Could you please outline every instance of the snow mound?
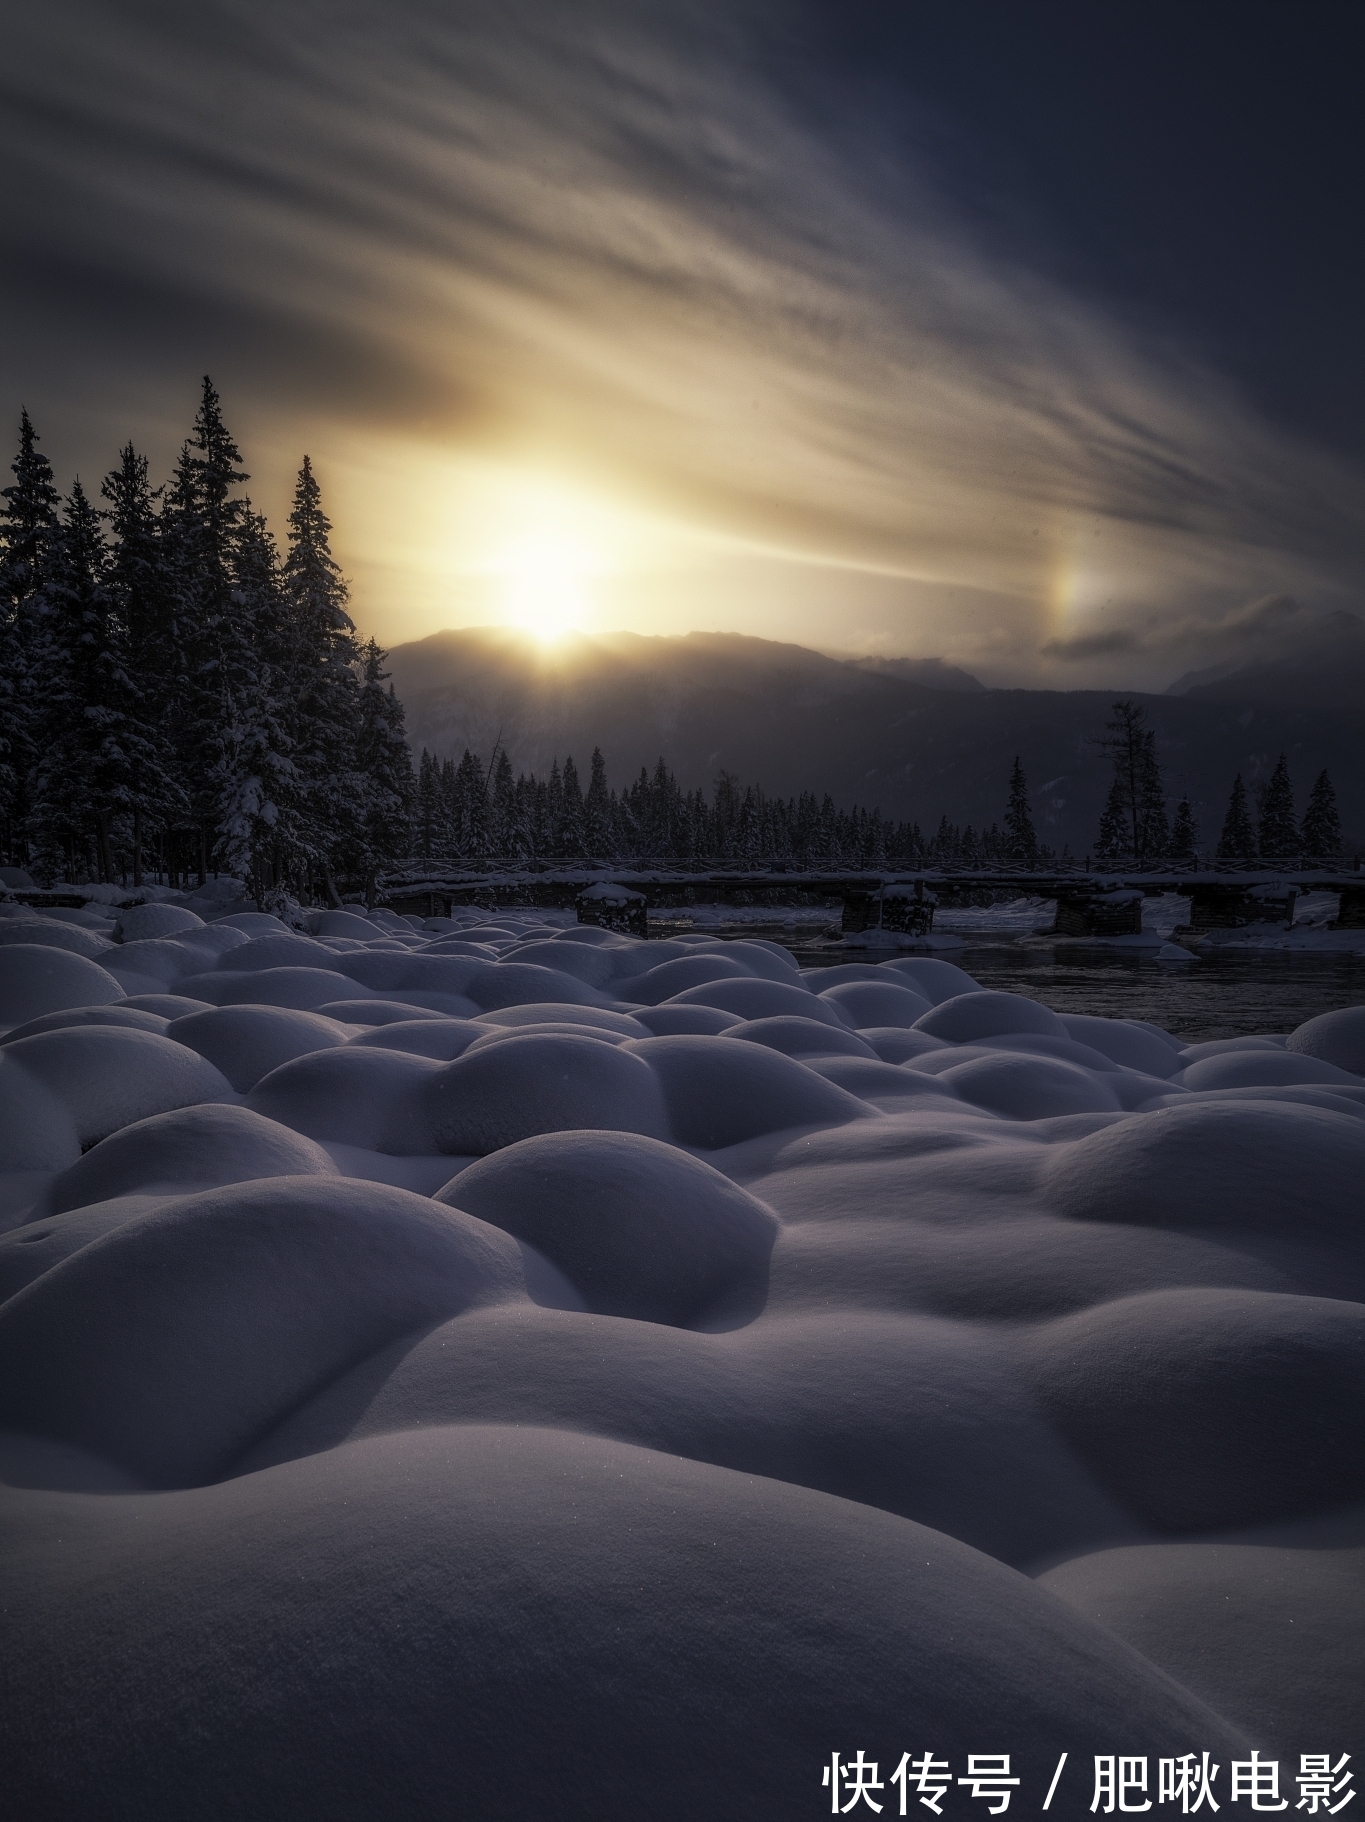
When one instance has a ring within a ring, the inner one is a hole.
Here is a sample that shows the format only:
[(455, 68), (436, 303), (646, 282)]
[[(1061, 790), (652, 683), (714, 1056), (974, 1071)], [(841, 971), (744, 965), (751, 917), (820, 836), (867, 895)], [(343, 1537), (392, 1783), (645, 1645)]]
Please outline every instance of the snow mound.
[(1017, 994), (977, 989), (942, 1001), (916, 1021), (915, 1029), (958, 1043), (1012, 1034), (1033, 1034), (1066, 1036), (1066, 1030), (1058, 1016), (1037, 1002)]
[(88, 1147), (120, 1129), (152, 1115), (206, 1102), (233, 1100), (231, 1084), (209, 1062), (169, 1038), (145, 1031), (103, 1027), (88, 1027), (45, 1032), (6, 1046), (5, 1057), (62, 1101), (72, 1117), (81, 1146)]
[[(214, 971), (182, 978), (177, 984), (179, 990), (190, 997), (202, 999), (213, 1005), (259, 1005), (306, 1011), (337, 1001), (343, 983), (337, 973), (321, 967), (291, 965), (274, 967), (257, 972), (243, 970), (227, 972)], [(354, 985), (347, 990), (347, 996), (366, 997), (364, 988)]]
[(50, 947), (98, 961), (117, 952), (116, 945), (94, 931), (54, 919), (37, 917), (24, 919), (0, 921), (0, 945), (21, 944)]
[(651, 1034), (657, 1036), (700, 1035), (714, 1036), (734, 1029), (746, 1022), (738, 1014), (711, 1007), (671, 1002), (651, 1007), (642, 1007), (631, 1015)]
[(655, 1071), (630, 1050), (574, 1034), (518, 1033), (458, 1058), (435, 1075), (425, 1087), (422, 1108), (430, 1151), (478, 1157), (541, 1133), (583, 1129), (638, 1133), (661, 1140), (670, 1136), (664, 1100)]
[(943, 1071), (937, 1079), (964, 1100), (1011, 1119), (1034, 1120), (1072, 1114), (1119, 1110), (1119, 1099), (1101, 1076), (1058, 1059), (1011, 1055), (975, 1057)]
[(466, 1168), (435, 1198), (510, 1232), (550, 1259), (582, 1295), (587, 1308), (606, 1314), (683, 1327), (754, 1315), (762, 1306), (777, 1221), (769, 1210), (708, 1165), (652, 1138), (627, 1133), (563, 1132), (526, 1139)]
[(622, 997), (645, 1006), (657, 1005), (692, 988), (723, 980), (753, 978), (751, 972), (740, 962), (722, 954), (708, 953), (692, 956), (683, 956), (661, 963), (622, 983)]
[(1365, 1399), (1365, 1306), (1328, 1299), (1246, 1291), (1183, 1288), (1159, 1291), (1092, 1308), (1046, 1326), (1033, 1341), (1032, 1380), (1046, 1407), (1101, 1480), (1146, 1521), (1168, 1532), (1248, 1525), (1365, 1495), (1365, 1455), (1339, 1446)]
[(914, 989), (935, 1005), (968, 993), (985, 991), (966, 971), (945, 960), (927, 957), (901, 957), (880, 965), (889, 976), (902, 978)]
[(1139, 1114), (1056, 1151), (1043, 1167), (1042, 1192), (1049, 1207), (1073, 1219), (1166, 1227), (1294, 1234), (1304, 1228), (1348, 1238), (1358, 1230), (1360, 1184), (1365, 1178), (1365, 1128), (1347, 1115), (1269, 1102), (1199, 1102)]
[(395, 1050), (444, 1062), (452, 1061), (461, 1055), (478, 1039), (486, 1034), (487, 1028), (474, 1021), (435, 1016), (428, 1018), (388, 1021), (349, 1039), (353, 1048)]
[(746, 1021), (782, 1016), (790, 1016), (816, 1020), (847, 1029), (847, 1023), (833, 1004), (810, 992), (803, 986), (752, 977), (717, 981), (696, 986), (673, 996), (669, 1003), (673, 1005), (701, 1005), (732, 1013)]
[(842, 1017), (855, 1029), (867, 1027), (913, 1027), (922, 1016), (931, 1010), (931, 1002), (908, 986), (859, 981), (838, 984), (822, 991), (819, 997), (837, 1008)]
[[(200, 1726), (252, 1747), (213, 1755), (214, 1800), (228, 1813), (263, 1813), (286, 1791), (297, 1817), (356, 1816), (388, 1803), (411, 1815), (442, 1812), (458, 1765), (461, 1809), (494, 1817), (536, 1813), (547, 1789), (592, 1789), (603, 1812), (617, 1816), (800, 1815), (820, 1803), (818, 1756), (827, 1738), (900, 1741), (908, 1713), (957, 1767), (988, 1733), (1029, 1743), (1020, 1769), (1038, 1784), (1074, 1739), (1121, 1737), (1139, 1752), (1181, 1754), (1194, 1738), (1226, 1763), (1241, 1738), (1128, 1647), (1020, 1576), (930, 1530), (809, 1491), (615, 1442), (493, 1425), (379, 1437), (213, 1488), (120, 1499), (96, 1528), (76, 1495), (59, 1500), (60, 1525), (24, 1535), (32, 1573), (9, 1616), (26, 1668), (9, 1724), (24, 1749), (10, 1788), (16, 1811), (34, 1813), (50, 1792), (50, 1704), (31, 1695), (78, 1676), (84, 1688), (117, 1636), (121, 1685), (173, 1687), (181, 1724), (165, 1729), (138, 1780), (146, 1813), (192, 1814), (206, 1778)], [(99, 1786), (116, 1787), (127, 1750), (125, 1698), (112, 1687), (84, 1705), (80, 1770)], [(96, 1615), (79, 1609), (59, 1645), (36, 1595), (60, 1562), (84, 1574), (97, 1560), (123, 1595)], [(154, 1610), (133, 1592), (152, 1584), (161, 1595)], [(78, 1786), (59, 1761), (58, 1796)], [(309, 1648), (291, 1649), (302, 1622)]]
[(204, 1105), (155, 1115), (126, 1126), (104, 1139), (54, 1180), (43, 1202), (53, 1215), (135, 1193), (183, 1193), (259, 1178), (335, 1173), (330, 1158), (319, 1146), (241, 1106)]
[(437, 1060), (403, 1051), (346, 1045), (316, 1049), (283, 1063), (257, 1081), (248, 1095), (247, 1105), (258, 1114), (317, 1141), (334, 1141), (396, 1155), (423, 1155), (445, 1149), (436, 1143), (425, 1103), (426, 1093), (443, 1067)]
[(357, 1358), (405, 1332), (486, 1301), (524, 1295), (520, 1250), (499, 1230), (400, 1190), (309, 1176), (235, 1185), (172, 1201), (117, 1227), (62, 1261), (0, 1307), (0, 1426), (50, 1437), (117, 1463), (149, 1486), (196, 1486), (221, 1474), (256, 1435)]
[(164, 1034), (170, 1021), (163, 1015), (133, 1007), (127, 1001), (106, 1006), (83, 1007), (60, 1012), (49, 1013), (14, 1028), (0, 1038), (0, 1047), (46, 1031), (100, 1026), (142, 1030)]
[(1359, 1084), (1359, 1078), (1315, 1056), (1285, 1052), (1243, 1052), (1206, 1057), (1196, 1061), (1181, 1072), (1179, 1079), (1184, 1087), (1194, 1091), (1241, 1087), (1274, 1087), (1304, 1084)]
[(732, 1037), (758, 1043), (790, 1056), (800, 1056), (809, 1054), (875, 1057), (875, 1050), (851, 1030), (841, 1030), (814, 1018), (787, 1016), (777, 1016), (742, 1022), (729, 1027), (727, 1034)]
[(638, 1058), (646, 1060), (661, 1086), (673, 1135), (683, 1144), (706, 1150), (718, 1150), (758, 1136), (798, 1126), (826, 1126), (873, 1116), (870, 1108), (790, 1058), (761, 1045), (720, 1044), (703, 1036), (675, 1036), (646, 1039), (631, 1047)]
[(247, 1093), (263, 1077), (287, 1061), (346, 1042), (351, 1033), (329, 1017), (285, 1008), (245, 1004), (219, 1007), (175, 1019), (168, 1026), (165, 1035), (207, 1059), (239, 1093)]
[(0, 1027), (19, 1025), (53, 1011), (110, 1003), (124, 998), (124, 990), (115, 978), (92, 960), (63, 950), (37, 944), (13, 943), (0, 946)]
[(80, 1157), (81, 1145), (74, 1116), (62, 1097), (14, 1061), (13, 1047), (0, 1049), (0, 1173), (31, 1173), (61, 1170)]
[(120, 912), (115, 928), (119, 940), (125, 942), (164, 937), (191, 930), (200, 930), (205, 927), (204, 920), (191, 911), (183, 907), (159, 903), (150, 903), (131, 907)]
[(1291, 1052), (1316, 1058), (1365, 1078), (1365, 1006), (1355, 1006), (1324, 1013), (1298, 1027), (1288, 1038), (1287, 1047)]

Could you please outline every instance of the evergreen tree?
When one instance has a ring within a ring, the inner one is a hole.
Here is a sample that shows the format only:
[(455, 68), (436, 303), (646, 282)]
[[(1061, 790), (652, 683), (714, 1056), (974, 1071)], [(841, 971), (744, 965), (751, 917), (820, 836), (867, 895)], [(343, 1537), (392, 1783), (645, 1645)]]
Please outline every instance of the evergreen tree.
[(1304, 856), (1315, 861), (1334, 861), (1341, 855), (1342, 837), (1335, 792), (1326, 769), (1320, 773), (1310, 793), (1300, 829), (1300, 841)]
[(466, 748), (454, 774), (452, 811), (453, 825), (453, 851), (459, 858), (476, 859), (486, 855), (488, 843), (488, 812), (485, 774), (479, 757)]
[(379, 873), (385, 865), (410, 854), (412, 842), (411, 818), (415, 793), (415, 780), (406, 736), (404, 712), (391, 684), (384, 688), (388, 675), (383, 668), (384, 653), (372, 638), (361, 645), (362, 684), (360, 702), (360, 730), (354, 762), (363, 788), (359, 811), (350, 825), (348, 863), (364, 880), (367, 905), (375, 903)]
[(105, 478), (100, 491), (110, 507), (102, 514), (113, 536), (105, 579), (122, 633), (128, 688), (125, 727), (132, 877), (134, 887), (141, 887), (144, 843), (151, 829), (185, 820), (189, 803), (179, 777), (166, 708), (174, 693), (174, 612), (159, 541), (154, 496), (149, 483), (147, 461), (129, 443), (120, 453), (120, 465)]
[(583, 856), (585, 844), (585, 818), (583, 797), (577, 771), (571, 756), (566, 756), (562, 773), (563, 809), (562, 843), (564, 854), (574, 857)]
[(1037, 861), (1038, 843), (1031, 816), (1026, 780), (1019, 756), (1015, 755), (1010, 780), (1008, 806), (1005, 817), (1005, 853), (1008, 860), (1019, 864), (1032, 865)]
[(604, 758), (599, 747), (595, 747), (592, 754), (589, 786), (585, 800), (585, 837), (589, 855), (596, 859), (611, 859), (614, 846), (610, 795), (607, 782)]
[(39, 440), (26, 411), (21, 412), (19, 450), (12, 466), (15, 482), (0, 492), (5, 504), (0, 522), (0, 835), (11, 862), (23, 866), (28, 860), (28, 823), (34, 768), (38, 759), (41, 680), (34, 674), (41, 608), (40, 595), (58, 525), (58, 496), (49, 462), (37, 447)]
[(1217, 860), (1238, 864), (1246, 864), (1255, 860), (1257, 853), (1255, 832), (1249, 810), (1246, 790), (1239, 773), (1234, 782), (1217, 851)]
[(1178, 805), (1170, 842), (1170, 852), (1173, 859), (1183, 862), (1191, 862), (1196, 854), (1198, 839), (1197, 827), (1187, 795), (1182, 795)]
[(324, 862), (336, 851), (353, 816), (357, 791), (357, 745), (361, 738), (360, 650), (347, 606), (349, 592), (330, 550), (330, 522), (322, 509), (320, 488), (306, 454), (297, 479), (289, 520), (289, 545), (282, 576), (290, 620), (292, 725), (302, 840), (308, 852)]
[(1096, 858), (1103, 863), (1113, 865), (1121, 862), (1131, 854), (1131, 824), (1128, 818), (1123, 782), (1117, 774), (1112, 780), (1105, 808), (1102, 814), (1096, 844)]
[(93, 849), (98, 876), (104, 883), (114, 879), (116, 822), (130, 807), (128, 729), (133, 694), (106, 574), (107, 562), (98, 515), (77, 479), (65, 507), (61, 525), (52, 542), (41, 598), (43, 605), (38, 645), (43, 682), (41, 754), (34, 775), (33, 830), (44, 875), (76, 867), (76, 856)]
[(163, 537), (176, 598), (175, 639), (179, 664), (176, 734), (195, 827), (198, 882), (204, 883), (227, 757), (224, 744), (235, 738), (236, 727), (225, 719), (234, 670), (248, 644), (238, 623), (233, 594), (233, 549), (249, 504), (233, 492), (247, 479), (238, 450), (225, 425), (218, 396), (208, 375), (204, 377), (199, 411), (163, 509)]
[(1258, 839), (1260, 858), (1270, 862), (1291, 862), (1298, 856), (1299, 838), (1292, 791), (1286, 756), (1282, 752), (1271, 776), (1260, 805)]
[(230, 610), (217, 630), (217, 725), (206, 795), (213, 808), (218, 860), (245, 879), (260, 909), (279, 892), (306, 890), (305, 864), (318, 853), (308, 840), (307, 818), (294, 761), (291, 727), (296, 706), (291, 687), (291, 636), (281, 591), (277, 549), (263, 519), (247, 509), (240, 518), (232, 544)]
[(1130, 699), (1116, 701), (1099, 747), (1110, 754), (1113, 766), (1113, 777), (1097, 843), (1097, 854), (1111, 864), (1127, 860), (1142, 868), (1161, 859), (1169, 847), (1169, 829), (1154, 733), (1145, 726), (1145, 710)]
[(1171, 839), (1166, 807), (1164, 786), (1155, 749), (1155, 736), (1151, 730), (1143, 730), (1139, 786), (1138, 820), (1139, 838), (1139, 865), (1151, 866), (1166, 858), (1171, 844)]

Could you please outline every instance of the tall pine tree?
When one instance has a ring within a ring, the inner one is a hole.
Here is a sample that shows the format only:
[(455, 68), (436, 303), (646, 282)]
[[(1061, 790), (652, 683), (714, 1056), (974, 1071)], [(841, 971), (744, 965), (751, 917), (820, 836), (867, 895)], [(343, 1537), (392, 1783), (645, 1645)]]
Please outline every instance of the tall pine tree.
[(289, 545), (283, 577), (289, 610), (293, 651), (291, 689), (295, 765), (304, 838), (310, 853), (324, 866), (348, 827), (364, 786), (357, 775), (357, 746), (362, 737), (360, 649), (348, 610), (348, 590), (330, 550), (330, 523), (322, 508), (320, 488), (306, 454), (297, 480), (289, 521)]
[(1300, 829), (1300, 839), (1304, 855), (1311, 860), (1331, 862), (1339, 858), (1342, 846), (1342, 836), (1335, 791), (1325, 768), (1320, 773), (1311, 790)]
[(1299, 852), (1299, 839), (1291, 783), (1285, 754), (1281, 753), (1262, 798), (1259, 811), (1258, 842), (1260, 859), (1270, 862), (1292, 862)]
[(35, 671), (42, 606), (41, 593), (58, 527), (58, 496), (49, 462), (37, 447), (38, 438), (26, 410), (21, 413), (19, 449), (12, 467), (14, 483), (0, 491), (4, 506), (0, 522), (0, 834), (11, 863), (21, 866), (27, 863), (33, 776), (39, 753), (42, 685)]
[(1244, 865), (1254, 861), (1257, 855), (1256, 836), (1249, 809), (1247, 792), (1239, 773), (1234, 782), (1217, 851), (1219, 861)]
[(1026, 779), (1019, 756), (1015, 755), (1010, 779), (1008, 805), (1005, 816), (1005, 850), (1007, 859), (1018, 864), (1034, 865), (1038, 856), (1038, 842), (1031, 815)]
[(185, 822), (189, 801), (179, 776), (167, 708), (174, 695), (176, 673), (174, 604), (161, 549), (154, 496), (148, 478), (148, 463), (129, 443), (120, 453), (120, 465), (106, 476), (100, 491), (109, 504), (103, 515), (112, 537), (105, 580), (121, 630), (128, 686), (124, 735), (130, 824), (128, 833), (133, 886), (141, 887), (144, 847), (151, 832)]

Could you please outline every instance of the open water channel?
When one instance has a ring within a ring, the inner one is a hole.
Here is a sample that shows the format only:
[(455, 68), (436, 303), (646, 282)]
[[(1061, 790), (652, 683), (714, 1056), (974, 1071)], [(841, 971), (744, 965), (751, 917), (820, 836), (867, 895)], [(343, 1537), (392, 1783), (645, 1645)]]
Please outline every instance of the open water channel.
[[(1365, 1004), (1365, 955), (1264, 951), (1212, 952), (1182, 965), (1156, 961), (1154, 949), (1121, 949), (1025, 934), (1010, 938), (984, 933), (977, 940), (968, 935), (963, 947), (936, 952), (963, 968), (985, 987), (1028, 995), (1061, 1012), (1148, 1020), (1192, 1042), (1248, 1035), (1287, 1033), (1311, 1017), (1342, 1006)], [(847, 949), (813, 929), (747, 921), (707, 927), (707, 934), (729, 938), (762, 937), (787, 947), (803, 967), (833, 966), (852, 961), (877, 962), (890, 957), (884, 951)]]

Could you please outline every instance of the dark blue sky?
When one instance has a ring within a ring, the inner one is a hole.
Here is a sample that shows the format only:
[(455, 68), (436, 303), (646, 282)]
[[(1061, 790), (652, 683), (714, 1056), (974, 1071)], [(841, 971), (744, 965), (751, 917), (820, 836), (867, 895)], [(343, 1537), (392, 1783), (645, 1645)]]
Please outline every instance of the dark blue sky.
[(1268, 411), (1357, 455), (1365, 451), (1365, 364), (1361, 348), (1365, 276), (1365, 133), (1361, 97), (1365, 74), (1365, 16), (1357, 5), (1270, 6), (1212, 4), (914, 3), (808, 6), (777, 17), (761, 54), (823, 132), (866, 146), (873, 179), (894, 190), (896, 175), (877, 155), (879, 139), (932, 162), (941, 183), (986, 241), (1009, 248), (1155, 330), (1178, 333), (1235, 376)]

